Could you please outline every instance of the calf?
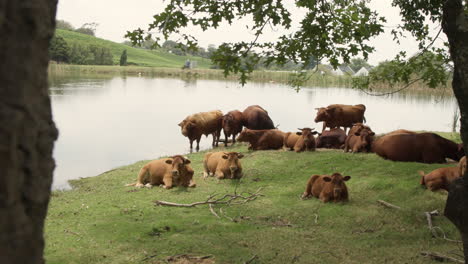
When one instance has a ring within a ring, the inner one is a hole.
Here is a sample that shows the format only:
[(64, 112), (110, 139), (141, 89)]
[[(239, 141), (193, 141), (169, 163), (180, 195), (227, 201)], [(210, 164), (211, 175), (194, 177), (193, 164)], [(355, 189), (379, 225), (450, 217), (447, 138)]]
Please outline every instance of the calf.
[(214, 175), (219, 179), (223, 179), (227, 178), (232, 179), (240, 179), (243, 175), (242, 171), (242, 167), (239, 159), (243, 158), (243, 154), (236, 152), (216, 152), (212, 153), (210, 152), (205, 155), (203, 163), (204, 167), (204, 178), (208, 177), (210, 174)]
[(460, 171), (461, 171), (460, 167), (447, 167), (443, 168), (439, 168), (429, 173), (429, 174), (425, 175), (423, 171), (417, 171), (422, 176), (420, 183), (421, 185), (425, 185), (428, 189), (432, 191), (436, 191), (442, 189), (448, 191), (450, 183), (457, 178), (461, 176)]
[(245, 128), (240, 134), (237, 139), (237, 141), (244, 142), (249, 142), (250, 144), (249, 149), (254, 150), (280, 149), (283, 146), (284, 136), (285, 133), (277, 129), (257, 130), (253, 130)]
[(366, 152), (370, 151), (373, 140), (375, 133), (366, 129), (361, 130), (361, 131), (347, 136), (347, 138), (345, 142), (344, 152), (348, 152), (351, 148), (351, 152), (355, 153), (356, 152)]
[(326, 202), (332, 201), (336, 202), (341, 201), (348, 201), (348, 191), (345, 182), (352, 178), (349, 176), (343, 176), (339, 173), (335, 173), (330, 176), (328, 175), (314, 175), (308, 180), (305, 192), (303, 193), (302, 198), (307, 198), (313, 196), (320, 199), (321, 201)]
[(174, 185), (188, 187), (195, 187), (196, 185), (193, 181), (193, 177), (194, 171), (189, 164), (191, 163), (189, 159), (179, 155), (177, 155), (170, 158), (166, 158), (152, 161), (142, 167), (139, 172), (136, 183), (128, 184), (126, 186), (147, 187), (151, 187), (155, 185), (163, 185), (164, 188), (169, 189)]

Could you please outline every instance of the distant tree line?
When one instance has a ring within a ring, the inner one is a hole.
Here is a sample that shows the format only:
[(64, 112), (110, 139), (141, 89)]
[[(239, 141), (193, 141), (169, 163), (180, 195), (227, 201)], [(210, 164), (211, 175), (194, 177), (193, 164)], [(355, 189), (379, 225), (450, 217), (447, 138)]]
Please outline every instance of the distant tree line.
[(72, 31), (93, 36), (95, 36), (95, 32), (98, 25), (98, 24), (93, 22), (84, 24), (79, 28), (75, 29), (70, 23), (64, 20), (57, 20), (56, 23), (56, 28), (59, 29), (65, 30)]
[(49, 47), (49, 54), (50, 60), (67, 63), (73, 64), (84, 65), (113, 65), (113, 56), (110, 49), (106, 47), (98, 45), (90, 44), (92, 45), (86, 45), (72, 42), (70, 46), (62, 37), (58, 36), (54, 36), (51, 41)]

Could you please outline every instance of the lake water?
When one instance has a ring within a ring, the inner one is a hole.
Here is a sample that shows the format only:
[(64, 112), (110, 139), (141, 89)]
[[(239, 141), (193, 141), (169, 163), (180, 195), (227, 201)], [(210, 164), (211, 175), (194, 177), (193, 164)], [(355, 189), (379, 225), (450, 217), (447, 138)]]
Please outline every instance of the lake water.
[[(457, 108), (455, 98), (448, 96), (397, 94), (384, 97), (369, 96), (357, 90), (342, 88), (305, 88), (297, 92), (286, 85), (271, 83), (249, 83), (242, 88), (236, 81), (210, 80), (190, 80), (138, 77), (83, 77), (75, 78), (51, 78), (50, 89), (54, 118), (60, 133), (59, 138), (55, 145), (54, 154), (57, 166), (54, 175), (53, 188), (67, 188), (69, 179), (94, 176), (116, 167), (131, 164), (137, 161), (155, 159), (162, 156), (189, 153), (189, 140), (181, 134), (178, 123), (190, 114), (218, 109), (225, 112), (236, 109), (243, 111), (248, 105), (258, 104), (265, 108), (274, 122), (282, 131), (295, 131), (300, 127), (314, 127), (321, 132), (322, 123), (313, 123), (316, 113), (314, 108), (336, 103), (349, 104), (365, 104), (367, 108), (365, 115), (367, 123), (377, 134), (401, 128), (415, 130), (451, 131), (454, 114)], [(209, 148), (212, 140), (210, 135), (208, 139), (203, 137), (200, 143), (201, 150)]]

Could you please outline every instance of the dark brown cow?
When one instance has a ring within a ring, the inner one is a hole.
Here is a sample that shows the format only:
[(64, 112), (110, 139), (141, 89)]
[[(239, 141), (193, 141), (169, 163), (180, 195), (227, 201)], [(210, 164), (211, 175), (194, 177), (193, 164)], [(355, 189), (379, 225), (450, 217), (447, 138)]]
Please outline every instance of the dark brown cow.
[(365, 105), (362, 104), (354, 105), (333, 104), (326, 107), (316, 108), (318, 111), (315, 120), (316, 123), (323, 121), (323, 126), (322, 133), (326, 127), (333, 128), (344, 127), (345, 132), (348, 127), (352, 127), (356, 123), (363, 123), (365, 120), (364, 113), (366, 109)]
[(283, 145), (284, 135), (285, 133), (277, 129), (259, 130), (254, 130), (245, 128), (240, 134), (237, 139), (238, 141), (243, 142), (249, 142), (250, 144), (249, 149), (254, 150), (280, 149)]
[(423, 171), (417, 171), (422, 176), (420, 183), (421, 185), (425, 185), (428, 189), (432, 191), (436, 191), (442, 189), (448, 191), (449, 186), (452, 181), (460, 177), (460, 167), (448, 167), (444, 168), (439, 168), (433, 171), (426, 175), (425, 175)]
[(193, 177), (194, 171), (189, 164), (191, 163), (189, 159), (179, 155), (177, 155), (170, 158), (165, 158), (149, 162), (140, 169), (136, 183), (128, 184), (126, 185), (129, 186), (144, 187), (142, 186), (151, 187), (157, 185), (163, 185), (164, 188), (169, 189), (174, 185), (188, 187), (195, 187), (196, 185), (193, 181)]
[(334, 129), (324, 131), (320, 134), (319, 135), (316, 141), (316, 147), (319, 148), (327, 148), (340, 149), (345, 143), (346, 138), (346, 134), (345, 131), (339, 128), (332, 128)]
[[(351, 148), (351, 152), (355, 153), (358, 152), (368, 152), (371, 150), (371, 146), (374, 139), (375, 133), (368, 127), (363, 127), (360, 129), (354, 129), (355, 130), (354, 134), (349, 134), (346, 139), (344, 148), (344, 152), (348, 152)], [(351, 129), (352, 131), (354, 127)]]
[(306, 189), (302, 196), (303, 199), (313, 196), (320, 199), (321, 201), (326, 202), (332, 201), (335, 202), (344, 201), (348, 201), (348, 191), (345, 182), (352, 178), (349, 176), (343, 176), (339, 173), (335, 173), (330, 176), (328, 175), (314, 175), (308, 180), (307, 184)]
[(445, 163), (447, 158), (449, 158), (458, 161), (464, 156), (464, 151), (462, 146), (457, 144), (434, 133), (419, 133), (417, 134), (396, 134), (384, 136), (374, 141), (372, 145), (372, 151), (384, 158), (395, 161), (410, 161), (428, 163)]
[(219, 179), (226, 179), (224, 178), (233, 179), (239, 179), (243, 176), (242, 167), (239, 159), (243, 158), (243, 154), (236, 152), (218, 152), (212, 153), (210, 152), (205, 155), (203, 163), (204, 167), (204, 179), (210, 175), (215, 175)]
[(219, 110), (214, 111), (206, 112), (202, 112), (191, 115), (185, 118), (182, 122), (178, 124), (181, 128), (181, 131), (183, 135), (189, 138), (190, 145), (190, 149), (194, 148), (193, 147), (193, 142), (195, 139), (197, 143), (196, 150), (199, 150), (199, 143), (202, 135), (206, 135), (213, 134), (213, 141), (212, 146), (218, 146), (219, 136), (220, 138), (220, 132), (222, 128), (222, 119), (223, 113)]
[(241, 112), (237, 110), (234, 110), (227, 113), (227, 114), (222, 117), (222, 127), (224, 132), (225, 138), (225, 146), (227, 146), (228, 141), (228, 137), (232, 135), (232, 144), (236, 143), (235, 142), (235, 138), (237, 134), (241, 132), (243, 127), (242, 122), (243, 124), (243, 117), (242, 112)]
[(256, 130), (274, 129), (275, 128), (273, 122), (269, 116), (267, 111), (260, 106), (258, 105), (253, 105), (248, 107), (244, 110), (242, 114), (243, 118), (243, 124), (246, 128)]

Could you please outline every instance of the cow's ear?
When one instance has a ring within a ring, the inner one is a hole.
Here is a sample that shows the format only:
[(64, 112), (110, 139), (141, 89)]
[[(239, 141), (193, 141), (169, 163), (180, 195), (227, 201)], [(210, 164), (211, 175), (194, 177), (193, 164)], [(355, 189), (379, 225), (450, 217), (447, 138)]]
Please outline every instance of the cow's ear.
[(184, 164), (189, 164), (192, 162), (190, 160), (186, 158), (184, 161)]
[(323, 177), (323, 180), (326, 182), (331, 182), (332, 180), (330, 177), (326, 176), (327, 177)]
[(177, 125), (180, 126), (184, 125), (183, 124), (183, 122), (181, 122)]
[(343, 181), (347, 181), (351, 179), (351, 176), (345, 176), (344, 178), (343, 176)]
[(302, 132), (296, 132), (296, 135), (300, 135), (298, 136), (302, 135)]
[(165, 162), (165, 163), (170, 164), (172, 164), (172, 159), (167, 159)]
[(354, 134), (355, 136), (359, 136), (361, 134), (359, 132), (355, 132)]
[(310, 134), (314, 135), (319, 134), (320, 136), (319, 132), (315, 131), (314, 131)]
[(238, 153), (237, 156), (240, 160), (242, 158), (245, 156), (241, 153)]
[(223, 160), (224, 159), (228, 159), (228, 155), (222, 155)]
[(373, 136), (376, 134), (373, 132), (372, 132), (368, 135)]

